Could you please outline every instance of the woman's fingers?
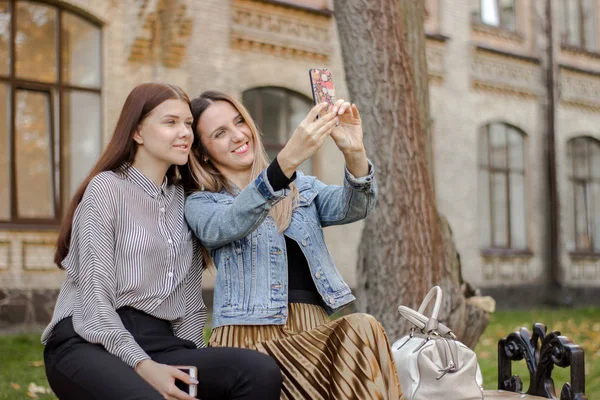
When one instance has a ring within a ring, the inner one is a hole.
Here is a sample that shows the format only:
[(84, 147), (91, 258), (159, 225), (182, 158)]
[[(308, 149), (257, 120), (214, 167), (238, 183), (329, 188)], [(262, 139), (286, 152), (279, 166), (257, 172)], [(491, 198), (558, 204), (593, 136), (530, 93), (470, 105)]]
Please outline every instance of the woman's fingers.
[[(174, 379), (179, 380), (189, 385), (192, 384), (197, 385), (198, 381), (190, 377), (190, 375), (175, 367), (170, 367), (170, 371), (169, 371), (171, 375)], [(180, 400), (194, 400), (195, 398), (191, 396), (187, 393), (174, 386), (172, 390), (169, 394), (170, 396)]]
[(357, 104), (352, 104), (352, 109), (351, 107), (352, 113), (353, 118), (358, 119), (360, 119), (360, 114), (356, 105)]
[(337, 119), (333, 118), (335, 119), (332, 119), (320, 128), (317, 132), (319, 136), (319, 139), (332, 133), (332, 132), (337, 125)]
[(325, 102), (316, 105), (312, 108), (305, 119), (306, 121), (311, 122), (316, 119), (320, 112), (326, 108), (329, 104)]

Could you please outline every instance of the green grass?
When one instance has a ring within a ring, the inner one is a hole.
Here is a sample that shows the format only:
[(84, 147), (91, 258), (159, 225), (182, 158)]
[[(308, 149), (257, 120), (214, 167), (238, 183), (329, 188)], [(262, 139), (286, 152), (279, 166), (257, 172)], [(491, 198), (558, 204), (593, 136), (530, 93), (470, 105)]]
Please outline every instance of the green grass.
[[(531, 331), (534, 322), (541, 322), (546, 324), (549, 331), (557, 330), (583, 348), (585, 352), (586, 390), (587, 399), (600, 399), (600, 308), (585, 308), (583, 309), (562, 309), (556, 310), (544, 309), (528, 311), (517, 311), (499, 312), (492, 314), (489, 324), (475, 349), (484, 378), (484, 388), (489, 389), (497, 389), (497, 341), (509, 333), (517, 330), (521, 327), (525, 327)], [(555, 366), (552, 374), (558, 397), (564, 383), (570, 381), (569, 370)], [(519, 375), (523, 381), (525, 391), (529, 386), (529, 375), (524, 361), (513, 362), (513, 374)]]
[[(497, 385), (497, 352), (496, 348), (498, 339), (523, 326), (531, 330), (533, 322), (542, 322), (548, 325), (550, 330), (558, 330), (585, 349), (586, 369), (586, 394), (589, 399), (600, 399), (600, 309), (594, 308), (585, 309), (569, 309), (551, 310), (545, 309), (523, 312), (519, 311), (499, 312), (492, 315), (490, 322), (476, 349), (484, 377), (484, 385), (486, 389), (495, 389)], [(28, 395), (28, 389), (31, 383), (41, 387), (48, 388), (42, 361), (43, 346), (39, 343), (39, 334), (0, 336), (0, 399), (57, 399), (51, 394), (38, 394), (34, 397)], [(553, 375), (558, 393), (564, 382), (569, 381), (568, 371), (556, 366)], [(528, 388), (529, 377), (523, 361), (513, 364), (513, 371), (523, 379), (524, 387)]]

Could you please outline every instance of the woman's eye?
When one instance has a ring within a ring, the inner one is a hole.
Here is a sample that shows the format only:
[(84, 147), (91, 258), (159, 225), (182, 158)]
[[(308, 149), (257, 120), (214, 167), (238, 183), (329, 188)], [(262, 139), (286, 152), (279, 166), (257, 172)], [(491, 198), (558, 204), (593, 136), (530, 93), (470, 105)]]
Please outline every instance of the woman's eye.
[(185, 123), (187, 126), (191, 127), (192, 126), (192, 122), (190, 121), (189, 121)]
[(166, 123), (169, 124), (174, 124), (175, 121), (173, 120), (167, 120)]
[(245, 122), (246, 121), (242, 118), (240, 118), (237, 122), (238, 125), (244, 124)]
[(224, 134), (224, 132), (222, 131), (220, 131), (215, 134), (215, 138), (219, 138), (223, 136)]

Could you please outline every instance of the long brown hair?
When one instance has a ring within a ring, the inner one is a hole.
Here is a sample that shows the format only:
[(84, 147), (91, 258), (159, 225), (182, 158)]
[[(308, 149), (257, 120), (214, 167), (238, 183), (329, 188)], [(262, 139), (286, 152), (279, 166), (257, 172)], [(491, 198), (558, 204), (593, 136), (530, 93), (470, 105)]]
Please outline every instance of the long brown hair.
[[(173, 99), (183, 101), (191, 106), (190, 100), (185, 92), (178, 86), (162, 83), (145, 83), (137, 86), (130, 92), (124, 104), (119, 118), (110, 141), (97, 162), (75, 192), (62, 223), (58, 238), (54, 259), (55, 264), (60, 268), (69, 251), (72, 229), (72, 223), (76, 209), (81, 201), (89, 183), (98, 174), (105, 171), (115, 171), (127, 163), (133, 163), (138, 147), (133, 137), (138, 126), (152, 110), (165, 101)], [(171, 165), (166, 174), (169, 183), (181, 182), (186, 189), (195, 186), (188, 162), (184, 167)], [(190, 152), (190, 159), (194, 156)]]
[[(219, 192), (224, 189), (232, 193), (233, 189), (230, 182), (209, 162), (203, 161), (208, 155), (200, 139), (200, 132), (198, 132), (198, 123), (203, 113), (213, 104), (218, 101), (225, 101), (231, 104), (239, 113), (250, 129), (254, 145), (254, 159), (251, 169), (251, 180), (255, 179), (269, 164), (268, 157), (261, 139), (260, 132), (245, 106), (227, 94), (218, 91), (210, 90), (203, 93), (191, 101), (193, 121), (192, 127), (199, 140), (194, 143), (192, 151), (196, 156), (190, 159), (190, 169), (196, 182), (200, 189), (212, 192)], [(270, 212), (281, 233), (289, 226), (294, 205), (297, 204), (298, 194), (296, 186), (292, 184), (292, 196), (288, 196), (274, 206)], [(212, 259), (203, 247), (203, 254), (208, 265), (212, 266)]]

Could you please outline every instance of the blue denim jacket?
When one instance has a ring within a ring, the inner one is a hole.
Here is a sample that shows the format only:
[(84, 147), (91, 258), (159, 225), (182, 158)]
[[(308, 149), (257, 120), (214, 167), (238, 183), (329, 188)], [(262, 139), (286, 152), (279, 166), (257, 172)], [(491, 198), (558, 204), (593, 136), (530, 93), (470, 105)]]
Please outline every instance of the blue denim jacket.
[[(272, 207), (289, 193), (289, 189), (274, 191), (267, 179), (266, 169), (260, 175), (236, 196), (224, 191), (217, 193), (202, 191), (190, 195), (186, 201), (185, 214), (188, 224), (202, 243), (212, 254), (217, 270), (214, 298), (212, 328), (226, 325), (282, 325), (286, 323), (288, 312), (288, 284), (286, 247), (284, 235), (280, 234), (273, 218), (268, 215)], [(375, 205), (377, 196), (373, 167), (369, 162), (370, 173), (365, 177), (355, 178), (346, 169), (344, 186), (327, 185), (312, 177), (298, 172), (295, 182), (299, 192), (299, 206), (293, 211), (291, 222), (284, 234), (298, 243), (307, 261), (317, 289), (329, 314), (337, 311), (355, 300), (350, 289), (335, 266), (325, 243), (322, 227), (349, 223), (365, 218)]]

